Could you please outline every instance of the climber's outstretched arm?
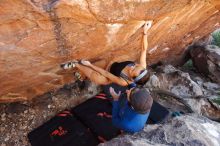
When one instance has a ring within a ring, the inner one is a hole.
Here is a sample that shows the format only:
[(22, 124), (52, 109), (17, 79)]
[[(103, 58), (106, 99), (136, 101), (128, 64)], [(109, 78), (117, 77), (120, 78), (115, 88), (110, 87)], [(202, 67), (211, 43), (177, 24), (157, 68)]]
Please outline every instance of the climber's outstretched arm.
[(151, 26), (152, 25), (152, 21), (146, 21), (146, 22), (143, 28), (144, 30), (143, 40), (142, 43), (143, 41), (141, 52), (140, 58), (140, 62), (141, 66), (143, 66), (145, 69), (147, 67), (146, 58), (148, 46), (148, 37), (147, 39), (148, 35), (147, 37), (147, 32)]
[(147, 39), (147, 35), (145, 33), (143, 36), (143, 42), (141, 51), (140, 60), (140, 65), (145, 68), (147, 67), (146, 59), (147, 51), (148, 43)]

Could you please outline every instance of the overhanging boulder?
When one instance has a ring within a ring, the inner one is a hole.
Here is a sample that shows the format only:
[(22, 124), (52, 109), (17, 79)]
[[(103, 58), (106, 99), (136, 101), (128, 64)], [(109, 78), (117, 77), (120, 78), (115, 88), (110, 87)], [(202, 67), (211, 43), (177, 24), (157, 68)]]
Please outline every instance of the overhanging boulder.
[(112, 61), (136, 60), (140, 52), (143, 20), (154, 19), (154, 24), (149, 33), (149, 48), (147, 58), (149, 63), (153, 63), (162, 60), (178, 62), (185, 47), (193, 41), (197, 40), (207, 35), (219, 26), (220, 17), (218, 0), (202, 0), (198, 1), (192, 0), (171, 0), (167, 1), (161, 0), (156, 1), (124, 0), (120, 1), (110, 0), (106, 1), (88, 0), (49, 0), (49, 2), (45, 0), (1, 0), (0, 3), (0, 92), (0, 102), (10, 102), (30, 99), (36, 96), (55, 89), (59, 88), (72, 80), (72, 73), (60, 74), (59, 64), (72, 59), (88, 59), (103, 67)]

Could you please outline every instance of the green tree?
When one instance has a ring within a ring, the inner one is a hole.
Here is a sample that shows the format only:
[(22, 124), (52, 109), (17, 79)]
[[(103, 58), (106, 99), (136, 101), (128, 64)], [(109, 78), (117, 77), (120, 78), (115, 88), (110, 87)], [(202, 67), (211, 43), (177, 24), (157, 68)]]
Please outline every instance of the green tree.
[(212, 33), (212, 35), (213, 39), (212, 44), (217, 46), (220, 47), (220, 30), (218, 31), (216, 31)]

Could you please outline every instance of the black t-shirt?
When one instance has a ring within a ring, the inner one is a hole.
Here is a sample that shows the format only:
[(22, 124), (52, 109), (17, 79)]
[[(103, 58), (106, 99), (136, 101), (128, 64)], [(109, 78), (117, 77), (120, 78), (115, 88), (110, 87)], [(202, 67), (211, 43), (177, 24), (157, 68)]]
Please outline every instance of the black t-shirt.
[(122, 62), (116, 62), (112, 64), (110, 68), (110, 72), (116, 76), (120, 77), (121, 71), (129, 64), (134, 64), (134, 62), (132, 61), (126, 61)]

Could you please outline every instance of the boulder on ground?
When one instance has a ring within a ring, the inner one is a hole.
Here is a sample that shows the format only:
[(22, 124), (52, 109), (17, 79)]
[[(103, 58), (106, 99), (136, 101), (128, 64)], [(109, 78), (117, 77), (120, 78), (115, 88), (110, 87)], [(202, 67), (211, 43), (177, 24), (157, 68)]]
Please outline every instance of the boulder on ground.
[(147, 82), (146, 87), (147, 87), (158, 93), (168, 95), (169, 98), (176, 97), (178, 98), (178, 101), (180, 101), (186, 105), (190, 110), (196, 113), (207, 117), (211, 119), (216, 121), (220, 121), (220, 110), (219, 105), (214, 102), (215, 100), (219, 100), (219, 95), (218, 91), (220, 91), (220, 85), (213, 83), (207, 82), (203, 79), (202, 79), (197, 75), (192, 75), (186, 72), (181, 71), (181, 70), (176, 68), (171, 65), (163, 65), (161, 66), (160, 66), (155, 69), (156, 73), (149, 78), (151, 79)]
[(212, 45), (209, 45), (205, 46), (196, 46), (191, 48), (190, 53), (193, 63), (193, 64), (197, 69), (198, 71), (211, 79), (212, 81), (220, 83), (220, 49), (218, 46)]
[(151, 125), (149, 125), (145, 126), (144, 130), (138, 133), (132, 135), (128, 134), (123, 135), (103, 144), (100, 144), (100, 146), (113, 146), (111, 145), (118, 146), (148, 146), (161, 145), (159, 146), (168, 145), (174, 145), (197, 146), (219, 146), (220, 144), (220, 124), (216, 122), (214, 122), (204, 117), (195, 115), (191, 115), (187, 115), (174, 118), (171, 120), (163, 124)]
[(164, 66), (159, 66), (155, 71), (155, 75), (151, 76), (149, 81), (146, 85), (150, 88), (158, 88), (164, 90), (169, 91), (184, 98), (190, 97), (193, 96), (199, 96), (203, 95), (203, 93), (201, 87), (193, 80), (191, 78), (189, 74), (178, 69), (171, 65), (162, 65)]

